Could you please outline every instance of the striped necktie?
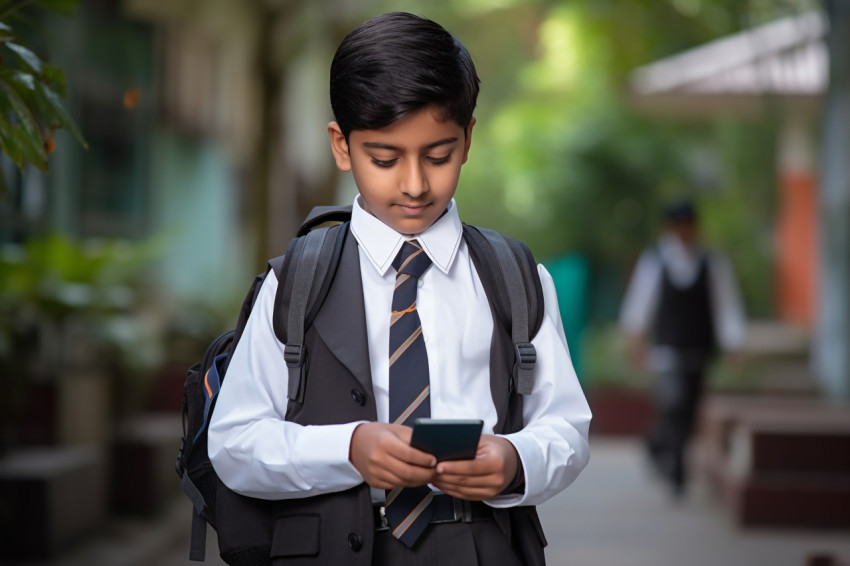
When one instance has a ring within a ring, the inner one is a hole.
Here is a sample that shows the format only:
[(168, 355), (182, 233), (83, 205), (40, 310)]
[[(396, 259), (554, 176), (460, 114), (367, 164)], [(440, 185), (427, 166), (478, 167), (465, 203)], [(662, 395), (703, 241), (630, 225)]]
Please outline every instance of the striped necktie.
[[(392, 265), (397, 271), (390, 324), (389, 375), (390, 422), (411, 426), (416, 418), (430, 416), (430, 393), (428, 359), (419, 316), (416, 309), (416, 300), (419, 278), (432, 262), (416, 242), (405, 242)], [(397, 488), (387, 491), (386, 516), (394, 536), (411, 548), (428, 525), (433, 515), (433, 510), (430, 506), (433, 493), (427, 485), (411, 488)]]

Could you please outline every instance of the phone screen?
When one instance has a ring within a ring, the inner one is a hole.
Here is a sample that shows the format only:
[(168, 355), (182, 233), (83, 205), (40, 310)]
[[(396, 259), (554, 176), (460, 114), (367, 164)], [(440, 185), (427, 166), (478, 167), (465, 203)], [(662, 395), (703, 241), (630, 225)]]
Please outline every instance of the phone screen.
[(479, 419), (415, 419), (411, 441), (411, 446), (434, 455), (438, 461), (470, 459), (475, 457), (483, 425), (483, 421)]

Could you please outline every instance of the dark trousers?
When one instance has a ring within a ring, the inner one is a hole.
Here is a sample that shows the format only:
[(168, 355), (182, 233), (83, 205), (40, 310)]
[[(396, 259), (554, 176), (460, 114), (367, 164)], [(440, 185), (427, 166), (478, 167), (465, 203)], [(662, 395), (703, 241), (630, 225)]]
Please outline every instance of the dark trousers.
[(411, 549), (392, 537), (389, 531), (376, 532), (372, 566), (521, 566), (522, 562), (515, 554), (503, 532), (493, 520), (468, 523), (459, 522), (453, 523), (432, 524)]
[(649, 435), (648, 442), (648, 449), (656, 465), (662, 473), (671, 483), (676, 492), (682, 492), (687, 481), (686, 459), (686, 449), (695, 429), (695, 421), (702, 395), (705, 370), (705, 365), (692, 366), (684, 365), (658, 374), (655, 395), (655, 424)]

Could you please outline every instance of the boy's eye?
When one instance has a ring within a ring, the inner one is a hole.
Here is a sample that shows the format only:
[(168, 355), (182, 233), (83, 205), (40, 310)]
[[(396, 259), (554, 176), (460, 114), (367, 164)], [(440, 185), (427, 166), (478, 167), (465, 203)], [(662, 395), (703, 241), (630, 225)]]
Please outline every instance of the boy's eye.
[(392, 166), (397, 160), (396, 158), (387, 160), (381, 160), (376, 158), (372, 158), (372, 162), (378, 167), (387, 168)]
[(434, 157), (430, 156), (426, 157), (426, 161), (432, 164), (438, 165), (446, 163), (451, 159), (451, 153), (450, 153), (442, 157)]

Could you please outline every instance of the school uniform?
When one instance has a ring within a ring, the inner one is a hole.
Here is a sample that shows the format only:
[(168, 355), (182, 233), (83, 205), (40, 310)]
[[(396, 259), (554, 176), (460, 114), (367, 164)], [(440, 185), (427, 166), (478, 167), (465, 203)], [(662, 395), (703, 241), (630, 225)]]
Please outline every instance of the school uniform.
[(669, 475), (676, 489), (681, 490), (685, 480), (684, 449), (691, 435), (703, 390), (706, 369), (718, 351), (733, 351), (739, 349), (745, 337), (746, 321), (734, 275), (726, 257), (718, 251), (686, 246), (673, 234), (666, 234), (659, 239), (657, 246), (644, 251), (638, 261), (625, 296), (621, 312), (620, 327), (629, 334), (649, 336), (651, 346), (648, 359), (650, 367), (657, 376), (655, 395), (658, 420), (647, 441), (652, 457), (668, 459), (659, 463)]
[[(311, 545), (299, 555), (300, 563), (326, 563), (343, 537), (363, 554), (392, 562), (395, 558), (380, 549), (398, 546), (376, 525), (374, 509), (385, 501), (385, 491), (367, 488), (348, 457), (353, 428), (367, 420), (388, 421), (389, 323), (395, 274), (391, 264), (406, 238), (364, 211), (357, 198), (353, 208), (350, 233), (338, 271), (325, 302), (304, 339), (310, 353), (305, 401), (302, 406), (287, 401), (287, 374), (282, 345), (274, 335), (274, 300), (278, 282), (272, 273), (267, 277), (234, 355), (209, 428), (209, 455), (222, 482), (238, 493), (262, 499), (279, 500), (288, 517), (320, 513), (323, 531), (338, 530), (336, 535), (322, 535), (317, 555)], [(508, 378), (500, 360), (506, 349), (503, 329), (493, 323), (490, 306), (464, 240), (455, 201), (451, 202), (445, 215), (415, 238), (433, 264), (419, 280), (417, 307), (427, 348), (433, 418), (482, 418), (485, 434), (519, 427), (507, 427)], [(538, 267), (546, 306), (542, 325), (532, 342), (536, 349), (534, 391), (521, 399), (524, 428), (503, 435), (517, 448), (525, 480), (525, 490), (491, 499), (482, 506), (488, 509), (530, 508), (547, 500), (570, 484), (589, 460), (588, 428), (591, 415), (570, 360), (551, 277), (542, 265)], [(494, 536), (483, 523), (509, 530), (502, 513), (495, 511), (493, 521), (432, 524), (408, 556), (424, 556), (434, 548), (469, 547), (471, 531), (486, 537)], [(356, 538), (344, 532), (358, 524)], [(341, 277), (340, 273), (357, 273), (360, 279)]]

